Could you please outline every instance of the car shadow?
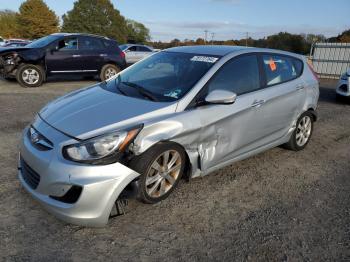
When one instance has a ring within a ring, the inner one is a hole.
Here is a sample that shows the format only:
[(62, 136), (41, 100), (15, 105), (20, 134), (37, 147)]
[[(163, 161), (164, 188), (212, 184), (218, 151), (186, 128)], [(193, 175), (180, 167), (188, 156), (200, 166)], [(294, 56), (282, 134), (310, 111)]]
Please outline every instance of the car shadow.
[(320, 95), (319, 99), (320, 101), (329, 102), (336, 102), (336, 95), (335, 88), (333, 87), (324, 87), (320, 86)]
[(49, 83), (53, 83), (58, 82), (56, 83), (63, 82), (72, 82), (76, 81), (78, 82), (85, 81), (89, 82), (90, 81), (94, 81), (98, 82), (101, 80), (96, 76), (87, 76), (69, 75), (65, 75), (59, 76), (61, 75), (56, 75), (54, 76), (48, 76), (46, 82)]
[(339, 105), (345, 104), (349, 104), (349, 99), (345, 97), (344, 98), (337, 96), (336, 92), (336, 88), (338, 81), (337, 79), (320, 79), (320, 95), (319, 100), (325, 102), (335, 104), (341, 104)]

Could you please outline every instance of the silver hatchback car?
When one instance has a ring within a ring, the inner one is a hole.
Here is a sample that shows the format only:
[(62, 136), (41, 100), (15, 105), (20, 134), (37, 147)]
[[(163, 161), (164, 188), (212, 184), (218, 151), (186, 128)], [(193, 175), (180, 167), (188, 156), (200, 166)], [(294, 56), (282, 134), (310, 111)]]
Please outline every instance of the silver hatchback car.
[(146, 203), (155, 203), (168, 197), (182, 177), (187, 179), (206, 175), (222, 167), (280, 145), (296, 151), (303, 149), (308, 143), (312, 134), (319, 94), (319, 84), (303, 56), (275, 50), (225, 46), (197, 46), (172, 48), (155, 54), (121, 72), (110, 80), (68, 94), (50, 103), (39, 112), (34, 120), (24, 131), (20, 149), (19, 164), (19, 179), (26, 190), (56, 216), (70, 223), (88, 226), (104, 226), (111, 216), (118, 213), (118, 203), (129, 197), (134, 197)]

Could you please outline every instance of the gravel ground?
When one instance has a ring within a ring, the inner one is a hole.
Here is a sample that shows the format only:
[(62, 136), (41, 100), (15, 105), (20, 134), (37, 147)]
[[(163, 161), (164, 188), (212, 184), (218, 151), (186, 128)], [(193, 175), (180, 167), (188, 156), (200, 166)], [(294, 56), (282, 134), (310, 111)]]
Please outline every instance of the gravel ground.
[(277, 148), (240, 162), (207, 176), (180, 183), (179, 188), (166, 200), (154, 206), (131, 201), (126, 215), (111, 220), (107, 227), (98, 229), (84, 228), (63, 223), (48, 213), (22, 189), (17, 179), (16, 160), (21, 130), (32, 120), (36, 112), (50, 100), (71, 90), (94, 83), (90, 81), (51, 82), (38, 89), (23, 89), (14, 82), (0, 81), (0, 168), (1, 172), (0, 195), (0, 261), (66, 261), (105, 260), (128, 261), (171, 261), (175, 260), (204, 261), (350, 261), (350, 104), (335, 102), (334, 81), (323, 81), (319, 106), (319, 120), (316, 124), (312, 140), (305, 150), (297, 153)]

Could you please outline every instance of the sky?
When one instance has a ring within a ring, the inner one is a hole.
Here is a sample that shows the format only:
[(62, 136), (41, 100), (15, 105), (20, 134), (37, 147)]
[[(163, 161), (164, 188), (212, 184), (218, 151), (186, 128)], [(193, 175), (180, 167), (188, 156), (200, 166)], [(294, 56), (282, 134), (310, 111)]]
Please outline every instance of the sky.
[[(205, 36), (204, 30), (208, 30), (207, 39), (224, 40), (246, 38), (246, 35), (253, 38), (260, 38), (283, 31), (294, 33), (304, 33), (323, 34), (328, 37), (337, 35), (343, 31), (350, 28), (350, 0), (223, 0), (122, 0), (112, 0), (115, 7), (127, 18), (142, 22), (150, 29), (152, 40), (169, 41), (175, 38), (182, 39), (196, 39)], [(60, 16), (73, 8), (74, 0), (43, 0)], [(0, 0), (0, 9), (9, 9), (17, 11), (23, 0)]]

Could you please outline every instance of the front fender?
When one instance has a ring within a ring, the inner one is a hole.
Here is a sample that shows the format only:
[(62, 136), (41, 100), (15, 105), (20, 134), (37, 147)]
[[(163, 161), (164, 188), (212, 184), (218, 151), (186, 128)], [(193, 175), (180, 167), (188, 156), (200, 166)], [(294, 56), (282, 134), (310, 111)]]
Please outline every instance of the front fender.
[(146, 124), (143, 129), (135, 140), (133, 145), (132, 150), (135, 155), (140, 155), (156, 144), (165, 141), (174, 142), (182, 146), (184, 149), (190, 162), (191, 168), (191, 172), (190, 177), (195, 177), (201, 174), (201, 156), (205, 155), (204, 151), (208, 150), (205, 145), (211, 144), (207, 142), (215, 138), (214, 129), (210, 129), (204, 130), (198, 116), (189, 111), (185, 111), (177, 114), (170, 118), (155, 122), (150, 124)]

